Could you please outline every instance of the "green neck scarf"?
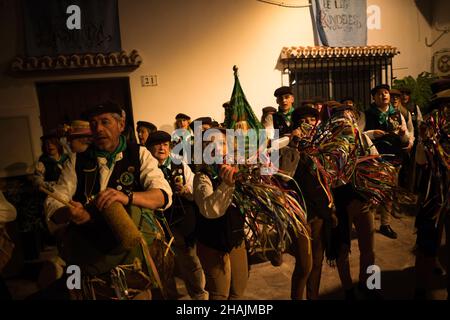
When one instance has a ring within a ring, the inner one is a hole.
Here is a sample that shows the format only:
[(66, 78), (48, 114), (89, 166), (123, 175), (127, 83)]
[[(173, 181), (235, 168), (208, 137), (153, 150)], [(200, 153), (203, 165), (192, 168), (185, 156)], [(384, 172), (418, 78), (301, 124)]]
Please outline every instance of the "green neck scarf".
[(107, 165), (109, 169), (115, 161), (116, 155), (122, 152), (126, 149), (127, 146), (125, 136), (121, 135), (119, 138), (119, 143), (115, 150), (112, 152), (105, 151), (96, 149), (95, 150), (94, 152), (96, 157), (106, 158), (107, 160)]
[(291, 122), (292, 114), (295, 109), (293, 108), (295, 107), (291, 107), (288, 111), (287, 113), (283, 113), (279, 107), (279, 109), (278, 113), (281, 115), (286, 122)]
[(378, 122), (383, 125), (387, 125), (388, 121), (389, 118), (393, 115), (397, 113), (396, 109), (390, 104), (388, 109), (386, 112), (382, 112), (378, 107), (374, 107), (373, 110), (373, 111), (377, 117)]

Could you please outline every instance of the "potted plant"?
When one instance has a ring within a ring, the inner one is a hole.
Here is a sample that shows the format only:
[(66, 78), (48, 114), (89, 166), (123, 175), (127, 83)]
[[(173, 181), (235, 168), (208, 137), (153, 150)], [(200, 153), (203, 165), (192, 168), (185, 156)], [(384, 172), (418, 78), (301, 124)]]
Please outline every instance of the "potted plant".
[(432, 82), (439, 78), (428, 72), (423, 72), (418, 75), (416, 79), (411, 76), (408, 76), (401, 79), (395, 79), (393, 83), (393, 88), (399, 89), (406, 88), (411, 90), (411, 100), (420, 107), (423, 114), (426, 114), (428, 111), (430, 100), (432, 95), (431, 86), (430, 86)]

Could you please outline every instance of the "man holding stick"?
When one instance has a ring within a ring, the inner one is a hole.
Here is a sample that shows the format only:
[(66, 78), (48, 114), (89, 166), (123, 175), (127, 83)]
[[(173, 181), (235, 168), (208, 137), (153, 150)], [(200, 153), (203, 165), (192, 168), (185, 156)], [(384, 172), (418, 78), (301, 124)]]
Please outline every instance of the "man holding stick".
[[(92, 146), (66, 163), (54, 193), (55, 197), (49, 196), (46, 201), (46, 215), (50, 230), (54, 231), (60, 241), (60, 253), (69, 265), (78, 265), (81, 269), (83, 286), (82, 290), (72, 290), (71, 298), (75, 298), (92, 299), (150, 299), (150, 287), (162, 287), (158, 272), (153, 261), (154, 250), (149, 254), (146, 244), (158, 239), (164, 239), (159, 223), (151, 210), (168, 208), (171, 203), (172, 191), (156, 161), (145, 147), (127, 143), (121, 134), (125, 126), (121, 108), (114, 103), (108, 102), (92, 108), (86, 112), (94, 138)], [(140, 285), (133, 287), (133, 282)]]

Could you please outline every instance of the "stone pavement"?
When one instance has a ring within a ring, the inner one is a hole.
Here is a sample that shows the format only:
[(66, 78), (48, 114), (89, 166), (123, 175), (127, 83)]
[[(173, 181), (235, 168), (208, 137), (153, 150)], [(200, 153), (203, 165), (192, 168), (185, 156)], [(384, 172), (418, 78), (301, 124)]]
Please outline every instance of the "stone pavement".
[[(412, 299), (414, 287), (414, 256), (413, 251), (416, 237), (414, 233), (414, 217), (404, 215), (399, 219), (393, 218), (391, 226), (398, 234), (398, 239), (390, 239), (378, 233), (375, 236), (376, 263), (381, 269), (381, 288), (384, 299)], [(284, 263), (279, 267), (273, 267), (269, 261), (252, 265), (248, 285), (246, 290), (245, 299), (260, 300), (290, 300), (290, 280), (294, 264), (294, 258), (288, 254), (284, 254)], [(341, 300), (345, 297), (340, 287), (340, 281), (336, 269), (329, 266), (324, 262), (321, 282), (320, 299)], [(15, 299), (22, 299), (37, 290), (37, 282), (32, 279), (17, 278), (8, 280), (8, 285)], [(351, 270), (353, 278), (356, 284), (359, 267), (359, 254), (357, 240), (353, 238), (350, 259)], [(434, 299), (446, 299), (447, 294), (445, 289), (446, 285), (444, 276), (435, 276), (432, 285), (434, 289), (432, 294)], [(182, 280), (176, 279), (180, 294), (183, 294), (182, 300), (189, 299)], [(442, 265), (447, 266), (446, 260), (441, 260)], [(376, 220), (376, 228), (379, 228), (379, 220)], [(441, 248), (442, 254), (445, 248)]]
[[(414, 264), (415, 258), (413, 251), (416, 237), (414, 233), (414, 217), (408, 216), (402, 216), (398, 219), (392, 217), (391, 226), (398, 234), (398, 239), (390, 239), (378, 233), (375, 234), (375, 243), (376, 263), (381, 269), (381, 289), (384, 299), (401, 299), (405, 300), (412, 299), (414, 288)], [(284, 253), (284, 263), (279, 267), (273, 267), (270, 262), (266, 262), (252, 266), (246, 294), (246, 299), (254, 299), (283, 300), (290, 299), (290, 279), (295, 261), (292, 256)], [(344, 293), (341, 289), (337, 269), (331, 267), (324, 261), (320, 291), (320, 299), (339, 300), (344, 298)], [(359, 254), (357, 240), (353, 238), (350, 259), (352, 275), (355, 285), (358, 279), (359, 265)], [(446, 299), (446, 284), (443, 277), (436, 276), (432, 285), (434, 289), (432, 294), (434, 299)], [(379, 227), (379, 219), (374, 222), (377, 230)], [(446, 265), (445, 260), (441, 264)]]

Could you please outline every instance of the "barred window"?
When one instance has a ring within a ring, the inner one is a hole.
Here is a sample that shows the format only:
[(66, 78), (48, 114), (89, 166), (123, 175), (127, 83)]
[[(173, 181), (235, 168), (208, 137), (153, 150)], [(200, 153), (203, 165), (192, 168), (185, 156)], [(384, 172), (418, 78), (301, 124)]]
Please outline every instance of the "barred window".
[(371, 103), (370, 89), (378, 84), (385, 83), (391, 85), (393, 79), (392, 62), (393, 57), (398, 53), (396, 48), (388, 46), (368, 46), (366, 47), (299, 47), (283, 48), (281, 55), (281, 62), (285, 71), (289, 72), (289, 84), (293, 89), (296, 100), (296, 107), (300, 104), (302, 100), (311, 99), (315, 97), (321, 97), (327, 100), (340, 100), (346, 97), (352, 97), (360, 108), (366, 108)]

